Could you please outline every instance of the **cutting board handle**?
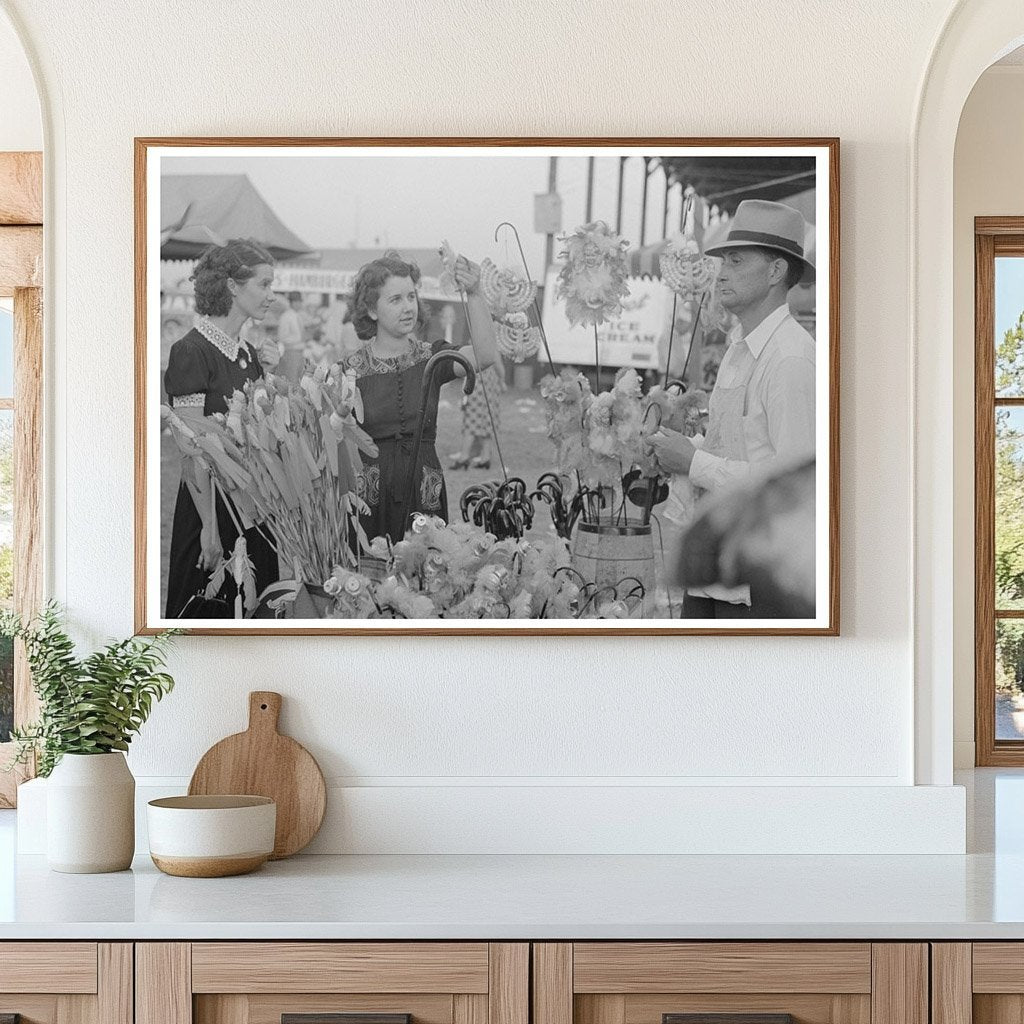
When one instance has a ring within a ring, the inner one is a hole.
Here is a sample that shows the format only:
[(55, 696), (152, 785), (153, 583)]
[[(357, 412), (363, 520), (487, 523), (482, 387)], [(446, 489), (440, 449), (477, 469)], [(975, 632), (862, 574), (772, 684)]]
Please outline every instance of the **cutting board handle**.
[(270, 691), (251, 691), (249, 697), (249, 724), (248, 728), (250, 732), (277, 732), (279, 717), (282, 705), (282, 699), (281, 694)]

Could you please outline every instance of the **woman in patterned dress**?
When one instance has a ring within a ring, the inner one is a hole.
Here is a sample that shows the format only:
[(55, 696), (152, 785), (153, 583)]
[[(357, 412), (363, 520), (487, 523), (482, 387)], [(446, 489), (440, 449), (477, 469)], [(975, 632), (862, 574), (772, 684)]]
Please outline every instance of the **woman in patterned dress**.
[[(464, 368), (452, 360), (439, 365), (428, 402), (417, 466), (411, 465), (424, 385), (424, 368), (431, 355), (453, 347), (440, 340), (431, 343), (416, 336), (425, 321), (417, 290), (421, 275), (418, 267), (392, 250), (361, 268), (355, 282), (352, 304), (352, 323), (364, 345), (344, 361), (346, 368), (356, 373), (364, 409), (363, 427), (379, 448), (377, 459), (365, 459), (360, 492), (370, 511), (360, 519), (369, 539), (386, 535), (393, 543), (403, 539), (409, 514), (420, 511), (448, 519), (446, 485), (435, 446), (439, 386), (465, 375)], [(492, 365), (497, 356), (494, 328), (486, 304), (478, 292), (480, 270), (460, 255), (455, 268), (455, 279), (466, 295), (473, 345), (459, 349), (478, 369)]]
[[(163, 384), (172, 409), (185, 420), (227, 413), (227, 401), (233, 392), (262, 377), (263, 371), (256, 350), (240, 336), (246, 322), (262, 320), (276, 297), (272, 291), (274, 258), (252, 239), (236, 240), (206, 249), (193, 270), (196, 315), (193, 328), (171, 346)], [(166, 618), (195, 617), (187, 608), (204, 591), (211, 572), (233, 549), (238, 536), (235, 511), (226, 498), (216, 496), (216, 512), (210, 477), (199, 471), (182, 475), (174, 511), (167, 576)], [(258, 527), (245, 530), (248, 555), (254, 566), (257, 594), (278, 578), (277, 554)], [(202, 602), (202, 617), (229, 617), (236, 587), (229, 577), (218, 596), (217, 606)]]
[(449, 455), (449, 469), (477, 468), (490, 469), (492, 439), (501, 429), (501, 396), (505, 389), (502, 373), (503, 368), (499, 357), (495, 364), (478, 373), (475, 390), (462, 398), (462, 449)]

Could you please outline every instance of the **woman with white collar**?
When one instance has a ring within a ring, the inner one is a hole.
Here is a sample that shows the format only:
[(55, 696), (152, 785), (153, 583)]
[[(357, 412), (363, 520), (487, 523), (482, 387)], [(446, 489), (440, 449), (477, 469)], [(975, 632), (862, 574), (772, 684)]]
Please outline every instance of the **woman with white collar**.
[[(240, 337), (245, 322), (263, 320), (273, 302), (273, 256), (252, 239), (235, 239), (222, 246), (212, 246), (203, 253), (193, 271), (196, 316), (193, 328), (171, 347), (164, 383), (168, 399), (176, 414), (186, 420), (226, 413), (230, 396), (264, 375), (256, 350)], [(184, 466), (175, 506), (167, 574), (166, 618), (191, 617), (197, 604), (202, 608), (201, 617), (230, 617), (235, 587), (230, 579), (225, 582), (216, 605), (194, 599), (204, 591), (210, 574), (226, 553), (230, 555), (238, 536), (234, 511), (220, 495), (214, 500), (209, 476)], [(255, 569), (257, 594), (279, 577), (275, 550), (255, 526), (245, 531), (248, 555)]]

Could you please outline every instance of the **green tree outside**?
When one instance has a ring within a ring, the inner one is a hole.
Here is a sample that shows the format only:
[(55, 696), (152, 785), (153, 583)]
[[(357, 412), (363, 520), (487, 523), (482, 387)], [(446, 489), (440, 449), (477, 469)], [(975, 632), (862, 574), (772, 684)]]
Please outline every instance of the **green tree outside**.
[[(1024, 609), (1024, 420), (1017, 420), (1017, 410), (1002, 408), (996, 410), (995, 438), (995, 605), (997, 609)], [(1015, 325), (1006, 331), (996, 349), (995, 372), (996, 395), (1001, 397), (1024, 396), (1024, 310)], [(997, 663), (996, 672), (997, 689), (1024, 691), (1024, 626), (1012, 620), (998, 620), (996, 626)]]

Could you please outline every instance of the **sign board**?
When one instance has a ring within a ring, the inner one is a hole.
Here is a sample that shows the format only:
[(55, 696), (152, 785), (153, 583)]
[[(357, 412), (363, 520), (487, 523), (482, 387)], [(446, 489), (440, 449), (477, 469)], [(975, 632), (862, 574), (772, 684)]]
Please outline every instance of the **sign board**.
[(562, 201), (559, 193), (553, 193), (534, 194), (534, 231), (540, 234), (550, 235), (559, 233), (562, 229)]
[[(273, 288), (274, 292), (285, 293), (291, 291), (339, 295), (352, 295), (357, 272), (353, 270), (335, 270), (306, 267), (278, 266), (275, 270)], [(438, 278), (423, 276), (420, 281), (419, 294), (422, 299), (435, 301), (458, 302), (460, 297), (443, 291)]]
[[(623, 314), (618, 320), (605, 322), (597, 328), (601, 366), (629, 366), (639, 369), (661, 369), (667, 347), (672, 305), (671, 290), (657, 278), (627, 278), (630, 293), (623, 301)], [(566, 316), (564, 303), (555, 301), (557, 286), (557, 270), (548, 271), (544, 292), (543, 321), (553, 361), (583, 366), (594, 366), (595, 347), (593, 327), (571, 326)]]

